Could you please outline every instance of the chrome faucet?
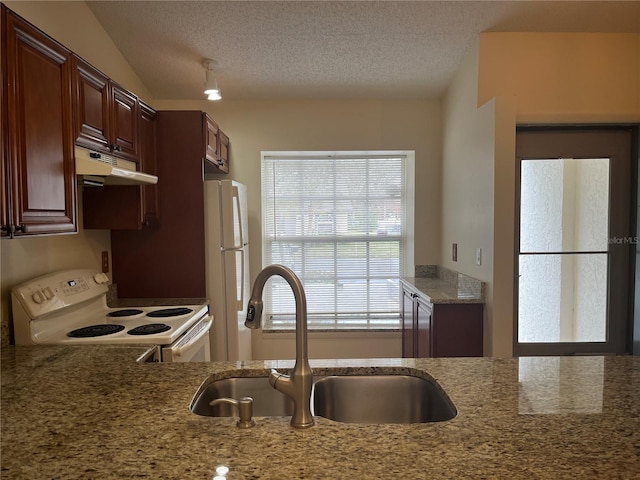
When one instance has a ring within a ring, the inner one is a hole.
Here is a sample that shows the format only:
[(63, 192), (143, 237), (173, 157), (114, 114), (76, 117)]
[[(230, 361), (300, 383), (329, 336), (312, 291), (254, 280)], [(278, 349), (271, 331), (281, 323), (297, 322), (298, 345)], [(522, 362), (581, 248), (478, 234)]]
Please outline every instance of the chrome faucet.
[(263, 307), (262, 294), (265, 283), (272, 275), (279, 275), (287, 281), (294, 294), (296, 309), (296, 359), (294, 367), (289, 376), (282, 374), (273, 369), (268, 379), (272, 387), (288, 396), (295, 404), (290, 424), (295, 428), (306, 428), (314, 425), (314, 420), (310, 406), (313, 381), (313, 374), (308, 361), (307, 320), (307, 309), (304, 289), (299, 279), (292, 270), (281, 265), (271, 265), (264, 268), (258, 275), (254, 283), (251, 297), (249, 301), (245, 325), (250, 328), (255, 329), (260, 328)]

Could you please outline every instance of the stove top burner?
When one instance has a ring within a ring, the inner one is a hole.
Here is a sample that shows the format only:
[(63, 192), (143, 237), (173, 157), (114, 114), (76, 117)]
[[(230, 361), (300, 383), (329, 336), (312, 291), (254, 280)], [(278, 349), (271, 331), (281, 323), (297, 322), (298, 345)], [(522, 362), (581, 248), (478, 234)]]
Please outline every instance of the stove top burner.
[(138, 309), (121, 309), (123, 310), (119, 310), (111, 312), (106, 315), (109, 317), (124, 317), (136, 315), (143, 313), (143, 311)]
[(122, 331), (125, 327), (121, 325), (113, 324), (98, 324), (80, 328), (67, 333), (67, 337), (78, 338), (87, 338), (107, 335)]
[(170, 317), (184, 315), (193, 312), (193, 310), (189, 308), (181, 307), (175, 308), (170, 308), (158, 310), (147, 313), (147, 316), (152, 317)]
[(126, 332), (131, 335), (148, 335), (165, 332), (171, 328), (169, 325), (158, 323), (148, 324), (136, 327)]

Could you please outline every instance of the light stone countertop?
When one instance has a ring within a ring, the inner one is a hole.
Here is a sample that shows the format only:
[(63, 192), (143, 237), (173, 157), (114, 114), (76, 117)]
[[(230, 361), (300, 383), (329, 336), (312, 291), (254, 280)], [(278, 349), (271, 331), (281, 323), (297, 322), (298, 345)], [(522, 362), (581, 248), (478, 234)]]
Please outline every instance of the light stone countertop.
[(439, 278), (419, 277), (402, 277), (401, 281), (426, 296), (432, 304), (454, 304), (477, 303), (484, 303), (484, 296), (481, 289), (477, 288), (468, 288), (464, 284), (458, 285), (447, 282)]
[(414, 277), (402, 277), (401, 281), (407, 286), (426, 297), (433, 304), (447, 304), (484, 303), (484, 292), (485, 286), (483, 282), (467, 275), (436, 265), (416, 265)]
[(304, 431), (291, 428), (288, 417), (257, 417), (257, 426), (249, 430), (236, 429), (234, 419), (196, 416), (189, 411), (191, 399), (203, 381), (233, 376), (266, 374), (270, 367), (291, 367), (293, 361), (168, 364), (144, 364), (135, 362), (148, 348), (143, 346), (11, 347), (2, 348), (1, 380), (2, 458), (0, 476), (4, 479), (84, 479), (138, 478), (182, 480), (213, 479), (216, 465), (229, 466), (228, 480), (252, 479), (351, 479), (636, 479), (640, 470), (640, 357), (546, 357), (513, 359), (467, 358), (337, 360), (318, 360), (310, 362), (315, 373), (354, 373), (356, 367), (375, 372), (404, 372), (435, 379), (444, 389), (458, 409), (457, 417), (447, 422), (405, 425), (348, 425), (316, 417), (317, 425)]

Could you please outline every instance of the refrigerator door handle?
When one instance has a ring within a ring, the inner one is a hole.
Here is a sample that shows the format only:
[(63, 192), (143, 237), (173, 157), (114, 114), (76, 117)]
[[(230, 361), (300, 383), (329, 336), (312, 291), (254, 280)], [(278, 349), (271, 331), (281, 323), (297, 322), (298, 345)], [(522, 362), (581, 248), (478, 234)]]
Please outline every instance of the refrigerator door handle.
[(245, 241), (243, 227), (243, 223), (242, 219), (243, 213), (241, 204), (240, 199), (239, 188), (234, 186), (233, 191), (233, 200), (235, 204), (234, 214), (238, 217), (234, 218), (234, 222), (237, 226), (239, 235), (238, 242), (235, 246), (237, 249), (245, 245)]
[(240, 280), (238, 283), (240, 292), (236, 291), (237, 307), (237, 311), (243, 311), (246, 306), (244, 305), (245, 293), (244, 289), (245, 287), (245, 249), (239, 250), (240, 256)]

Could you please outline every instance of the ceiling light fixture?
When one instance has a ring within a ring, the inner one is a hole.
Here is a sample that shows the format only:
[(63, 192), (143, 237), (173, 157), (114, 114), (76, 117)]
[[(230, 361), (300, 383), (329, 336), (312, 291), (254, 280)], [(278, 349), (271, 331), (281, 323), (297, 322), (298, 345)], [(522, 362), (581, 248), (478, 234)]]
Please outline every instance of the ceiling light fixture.
[(208, 100), (216, 101), (222, 99), (221, 93), (219, 88), (217, 82), (214, 72), (214, 68), (216, 67), (217, 63), (215, 60), (205, 59), (202, 64), (206, 71), (206, 78), (204, 88), (204, 92), (207, 96)]

